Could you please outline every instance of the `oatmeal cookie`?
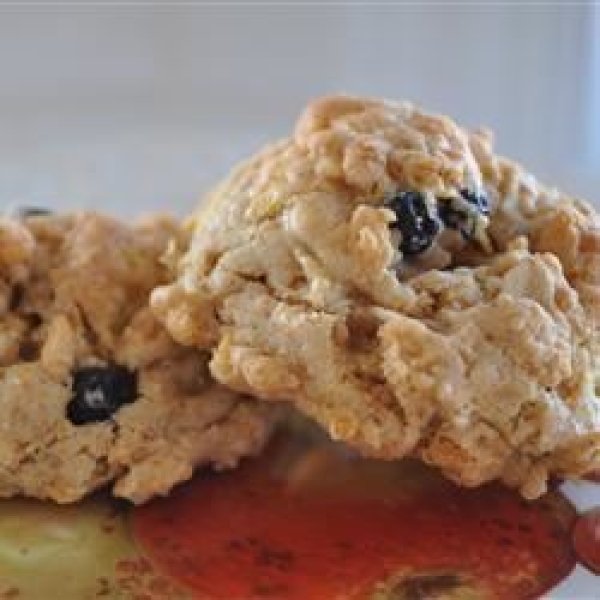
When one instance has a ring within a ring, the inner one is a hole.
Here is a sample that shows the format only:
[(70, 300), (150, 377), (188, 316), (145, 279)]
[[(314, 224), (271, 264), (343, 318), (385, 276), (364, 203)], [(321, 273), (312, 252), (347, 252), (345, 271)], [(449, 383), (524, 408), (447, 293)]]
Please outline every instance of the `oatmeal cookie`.
[(61, 216), (34, 214), (0, 220), (0, 496), (25, 495), (64, 503), (75, 501), (96, 488), (114, 482), (113, 493), (138, 503), (169, 491), (173, 485), (190, 477), (196, 465), (213, 464), (219, 468), (234, 466), (243, 455), (256, 453), (266, 440), (272, 421), (271, 411), (215, 383), (208, 374), (206, 354), (176, 344), (149, 311), (148, 297), (152, 288), (166, 282), (167, 267), (160, 260), (168, 244), (182, 243), (182, 233), (173, 221), (158, 217), (131, 227), (104, 216), (84, 213)]
[(463, 130), (447, 117), (428, 114), (410, 104), (340, 96), (315, 101), (299, 119), (293, 135), (267, 148), (238, 168), (210, 194), (190, 221), (191, 243), (174, 265), (174, 283), (153, 291), (152, 309), (179, 343), (213, 351), (211, 370), (216, 378), (231, 388), (270, 400), (287, 400), (323, 426), (333, 438), (346, 441), (367, 455), (390, 460), (413, 454), (436, 466), (461, 485), (473, 486), (498, 478), (532, 498), (543, 493), (550, 475), (576, 478), (600, 463), (600, 401), (597, 397), (600, 301), (600, 234), (598, 217), (590, 206), (543, 186), (519, 166), (493, 154), (490, 134)]

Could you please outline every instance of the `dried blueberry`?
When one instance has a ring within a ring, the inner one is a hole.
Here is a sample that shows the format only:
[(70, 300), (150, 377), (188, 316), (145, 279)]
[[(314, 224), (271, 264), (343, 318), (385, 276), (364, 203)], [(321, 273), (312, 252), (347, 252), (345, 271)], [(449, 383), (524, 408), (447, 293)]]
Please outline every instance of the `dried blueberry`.
[(24, 219), (32, 217), (48, 216), (54, 213), (49, 209), (41, 207), (29, 206), (20, 206), (15, 208), (13, 212), (14, 216), (20, 219)]
[(439, 229), (439, 224), (422, 194), (415, 191), (405, 191), (397, 193), (388, 203), (388, 207), (396, 214), (396, 221), (390, 226), (400, 231), (402, 238), (399, 249), (406, 255), (415, 255), (423, 252), (430, 247)]
[(83, 367), (73, 375), (72, 392), (72, 397), (67, 406), (67, 416), (72, 423), (77, 425), (108, 420), (122, 405), (133, 402), (137, 396), (137, 374), (124, 367), (116, 365)]
[(442, 198), (438, 199), (438, 213), (440, 218), (446, 227), (460, 231), (463, 236), (467, 239), (474, 237), (480, 215), (489, 215), (489, 206), (487, 198), (483, 194), (479, 195), (466, 189), (460, 191), (461, 198)]
[(442, 221), (447, 228), (454, 229), (462, 231), (465, 227), (468, 220), (468, 213), (454, 207), (451, 201), (443, 199), (439, 204), (438, 209), (438, 213)]
[(461, 195), (465, 200), (471, 204), (476, 207), (479, 212), (484, 215), (489, 215), (490, 212), (489, 207), (489, 203), (487, 197), (483, 194), (477, 194), (465, 188), (460, 191)]

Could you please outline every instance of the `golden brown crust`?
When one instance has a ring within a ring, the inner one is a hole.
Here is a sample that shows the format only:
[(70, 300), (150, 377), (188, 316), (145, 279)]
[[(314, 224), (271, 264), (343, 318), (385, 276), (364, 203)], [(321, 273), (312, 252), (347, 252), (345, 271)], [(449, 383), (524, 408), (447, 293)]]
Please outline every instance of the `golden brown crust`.
[[(0, 314), (0, 397), (2, 434), (0, 444), (0, 496), (26, 495), (68, 503), (113, 480), (115, 494), (137, 502), (168, 492), (174, 484), (189, 478), (197, 465), (233, 466), (241, 456), (259, 451), (267, 437), (273, 420), (268, 410), (214, 383), (207, 373), (205, 354), (176, 345), (150, 312), (147, 303), (151, 288), (166, 282), (167, 270), (160, 260), (169, 242), (178, 243), (182, 234), (174, 221), (161, 217), (131, 227), (104, 216), (84, 214), (0, 220), (0, 279), (3, 283)], [(82, 367), (120, 365), (138, 374), (138, 397), (101, 422), (73, 423), (66, 408), (73, 397), (72, 378)]]
[[(415, 453), (464, 485), (473, 485), (499, 478), (531, 497), (542, 493), (550, 473), (575, 478), (598, 463), (600, 452), (600, 405), (595, 389), (598, 370), (598, 296), (600, 272), (597, 217), (591, 208), (543, 187), (517, 166), (493, 154), (487, 134), (464, 132), (448, 118), (427, 114), (408, 104), (334, 96), (313, 102), (300, 118), (293, 136), (270, 147), (234, 171), (209, 197), (190, 221), (192, 241), (175, 269), (176, 282), (153, 292), (153, 310), (177, 341), (213, 350), (211, 369), (216, 378), (232, 388), (270, 400), (286, 399), (323, 425), (333, 437), (347, 441), (366, 454), (388, 459)], [(429, 249), (416, 256), (402, 254), (390, 198), (405, 191), (417, 192), (433, 210), (463, 205), (485, 193), (489, 200), (491, 215), (478, 214), (471, 238), (443, 226)]]

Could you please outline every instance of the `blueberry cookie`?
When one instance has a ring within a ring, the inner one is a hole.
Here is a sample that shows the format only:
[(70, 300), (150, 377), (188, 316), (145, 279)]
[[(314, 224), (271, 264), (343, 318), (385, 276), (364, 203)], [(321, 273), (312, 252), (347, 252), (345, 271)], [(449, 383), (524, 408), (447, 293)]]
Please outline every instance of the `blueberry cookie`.
[(590, 206), (543, 186), (519, 166), (493, 154), (490, 135), (484, 131), (466, 132), (446, 117), (428, 114), (410, 104), (339, 96), (315, 101), (304, 111), (291, 137), (278, 142), (239, 167), (209, 196), (189, 222), (192, 242), (175, 264), (174, 283), (156, 290), (151, 298), (154, 312), (180, 344), (214, 351), (210, 368), (216, 378), (231, 388), (269, 400), (287, 400), (323, 426), (333, 438), (346, 441), (367, 455), (390, 460), (412, 454), (437, 467), (458, 483), (472, 487), (497, 478), (532, 498), (543, 493), (550, 475), (576, 478), (600, 463), (599, 337), (600, 301), (600, 234), (598, 217)]
[(176, 224), (165, 218), (153, 219), (131, 227), (97, 214), (55, 216), (29, 212), (17, 218), (0, 218), (0, 496), (26, 495), (64, 503), (75, 501), (96, 488), (114, 482), (113, 493), (138, 503), (167, 492), (178, 482), (188, 479), (196, 465), (213, 464), (218, 468), (234, 466), (242, 456), (259, 451), (268, 436), (273, 418), (266, 408), (221, 387), (209, 377), (205, 354), (175, 344), (149, 311), (148, 296), (153, 287), (165, 283), (167, 268), (160, 259), (170, 243), (174, 248), (183, 238)]

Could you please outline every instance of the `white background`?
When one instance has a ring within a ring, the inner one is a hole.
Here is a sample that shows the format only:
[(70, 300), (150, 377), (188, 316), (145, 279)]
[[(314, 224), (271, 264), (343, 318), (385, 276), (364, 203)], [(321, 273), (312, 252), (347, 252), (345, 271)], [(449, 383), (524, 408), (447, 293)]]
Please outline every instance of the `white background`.
[(193, 7), (176, 4), (12, 4), (0, 3), (0, 203), (44, 204), (61, 208), (92, 206), (127, 215), (160, 208), (182, 214), (189, 211), (201, 193), (234, 163), (271, 137), (285, 135), (305, 102), (312, 96), (338, 91), (412, 99), (435, 111), (447, 112), (470, 127), (485, 124), (496, 130), (500, 151), (522, 160), (544, 179), (592, 200), (600, 201), (600, 10), (589, 3), (522, 3), (355, 5), (250, 5), (243, 3)]

